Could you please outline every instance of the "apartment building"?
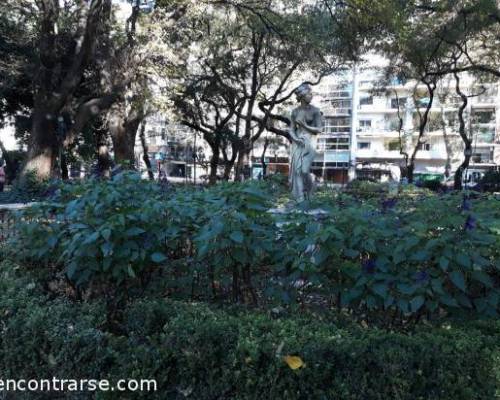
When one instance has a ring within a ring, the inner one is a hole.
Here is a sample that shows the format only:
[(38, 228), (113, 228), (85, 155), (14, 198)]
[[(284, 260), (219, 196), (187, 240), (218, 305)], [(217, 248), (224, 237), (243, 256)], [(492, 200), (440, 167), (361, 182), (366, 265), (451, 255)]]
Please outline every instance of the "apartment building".
[[(399, 179), (404, 165), (404, 153), (411, 155), (416, 146), (420, 123), (420, 117), (430, 99), (425, 87), (414, 82), (402, 82), (396, 79), (381, 87), (381, 72), (371, 67), (330, 77), (314, 88), (313, 104), (321, 109), (324, 119), (323, 133), (317, 136), (317, 155), (311, 170), (318, 177), (330, 182), (345, 183), (357, 177), (367, 177), (380, 180)], [(415, 160), (415, 177), (420, 178), (432, 178), (445, 179), (452, 176), (464, 158), (464, 144), (458, 133), (458, 110), (462, 100), (455, 92), (454, 80), (440, 82), (435, 92), (429, 117)], [(462, 89), (469, 97), (465, 112), (466, 132), (472, 140), (473, 147), (470, 165), (466, 175), (467, 180), (477, 181), (487, 169), (500, 168), (500, 96), (498, 83), (480, 84), (472, 79), (462, 78)], [(169, 124), (160, 114), (148, 119), (146, 129), (149, 156), (156, 168), (159, 160), (167, 175), (193, 179), (207, 174), (211, 151), (200, 135), (182, 126)], [(264, 157), (267, 173), (288, 173), (288, 143), (269, 133), (264, 133), (270, 140)], [(252, 177), (262, 176), (263, 139), (254, 148), (251, 159)], [(142, 163), (141, 145), (138, 138), (137, 148), (137, 160)]]
[[(201, 139), (199, 134), (182, 125), (172, 124), (161, 114), (155, 114), (147, 118), (144, 128), (144, 136), (147, 147), (149, 159), (152, 165), (155, 176), (159, 175), (160, 171), (168, 177), (190, 180), (195, 180), (207, 174), (208, 160), (207, 153), (210, 149), (205, 142)], [(142, 144), (140, 134), (136, 138), (135, 153), (136, 163), (142, 172), (146, 172), (146, 165), (143, 159), (144, 149)]]
[[(412, 82), (404, 82), (394, 79), (387, 85), (380, 87), (380, 75), (374, 68), (358, 71), (350, 71), (341, 76), (333, 77), (318, 87), (316, 104), (323, 112), (325, 124), (323, 133), (317, 139), (317, 157), (313, 165), (313, 172), (327, 180), (337, 182), (345, 182), (353, 177), (370, 175), (374, 178), (384, 179), (398, 176), (398, 170), (404, 166), (404, 153), (411, 155), (415, 148), (420, 125), (420, 118), (430, 100), (425, 86)], [(435, 93), (422, 141), (418, 148), (415, 165), (415, 176), (443, 178), (453, 173), (463, 160), (464, 144), (458, 133), (458, 109), (462, 100), (455, 92), (455, 81), (445, 81), (440, 83)], [(498, 110), (500, 103), (498, 83), (480, 84), (470, 78), (462, 81), (463, 90), (469, 97), (464, 115), (466, 122), (466, 132), (472, 140), (473, 146), (471, 161), (466, 179), (478, 179), (486, 170), (500, 166), (500, 114)]]

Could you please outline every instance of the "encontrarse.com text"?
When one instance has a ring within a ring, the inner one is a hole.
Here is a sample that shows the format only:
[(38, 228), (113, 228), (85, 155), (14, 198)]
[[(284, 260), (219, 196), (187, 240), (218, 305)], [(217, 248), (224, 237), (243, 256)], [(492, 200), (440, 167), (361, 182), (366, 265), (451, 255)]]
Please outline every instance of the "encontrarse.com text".
[(38, 380), (32, 379), (0, 379), (0, 391), (15, 392), (15, 391), (22, 392), (28, 391), (39, 392), (51, 392), (94, 391), (130, 391), (134, 392), (143, 391), (157, 391), (157, 384), (156, 380), (148, 380), (120, 379), (115, 384), (111, 384), (109, 380), (85, 379), (65, 379), (53, 378), (51, 379), (42, 379)]

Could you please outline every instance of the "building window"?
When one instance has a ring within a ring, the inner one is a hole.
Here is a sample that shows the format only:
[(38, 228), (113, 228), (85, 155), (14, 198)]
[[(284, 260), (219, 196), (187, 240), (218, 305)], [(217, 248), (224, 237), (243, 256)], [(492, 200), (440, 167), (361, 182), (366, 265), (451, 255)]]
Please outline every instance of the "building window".
[(495, 122), (495, 115), (493, 110), (489, 110), (491, 111), (474, 111), (473, 116), (473, 120), (478, 123), (484, 124), (493, 123)]
[(331, 138), (319, 138), (317, 144), (317, 148), (322, 151), (329, 150), (349, 150), (349, 143), (350, 141), (348, 137), (335, 137)]
[(369, 142), (358, 142), (358, 149), (362, 150), (365, 149), (370, 149), (370, 147), (371, 143)]
[(349, 133), (351, 126), (351, 119), (348, 117), (328, 117), (324, 119), (324, 133)]
[(393, 140), (389, 142), (387, 142), (386, 147), (389, 151), (399, 151), (400, 149), (400, 145), (399, 140)]
[(395, 98), (391, 99), (391, 108), (393, 109), (397, 109), (401, 107), (401, 108), (405, 106), (407, 101), (407, 98)]
[(480, 149), (478, 150), (477, 150), (472, 154), (471, 159), (473, 163), (491, 163), (493, 162), (492, 151), (488, 149)]
[(430, 151), (431, 149), (431, 144), (429, 143), (419, 143), (418, 148), (418, 150), (423, 151)]
[(373, 103), (373, 97), (371, 96), (367, 97), (364, 97), (360, 98), (360, 105), (372, 105)]
[(367, 131), (371, 130), (372, 122), (371, 120), (359, 120), (359, 130), (362, 131)]
[(331, 101), (331, 106), (334, 108), (351, 108), (351, 100), (344, 100), (338, 99), (329, 100)]

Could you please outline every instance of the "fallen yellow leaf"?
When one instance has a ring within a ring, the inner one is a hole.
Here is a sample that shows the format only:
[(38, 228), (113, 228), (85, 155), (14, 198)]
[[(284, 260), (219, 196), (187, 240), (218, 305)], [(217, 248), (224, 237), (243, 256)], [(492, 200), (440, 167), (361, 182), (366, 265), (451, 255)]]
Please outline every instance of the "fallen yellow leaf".
[(292, 370), (296, 370), (306, 365), (304, 363), (303, 361), (300, 357), (296, 356), (285, 356), (283, 359)]

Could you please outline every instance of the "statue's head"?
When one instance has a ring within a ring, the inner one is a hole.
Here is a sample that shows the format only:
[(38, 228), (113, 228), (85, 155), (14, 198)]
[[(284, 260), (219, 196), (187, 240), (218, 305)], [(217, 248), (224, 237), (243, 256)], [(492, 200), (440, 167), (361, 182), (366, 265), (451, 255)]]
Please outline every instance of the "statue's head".
[(301, 102), (304, 101), (309, 104), (312, 99), (312, 90), (310, 85), (306, 83), (302, 83), (295, 91), (295, 92), (297, 100)]

